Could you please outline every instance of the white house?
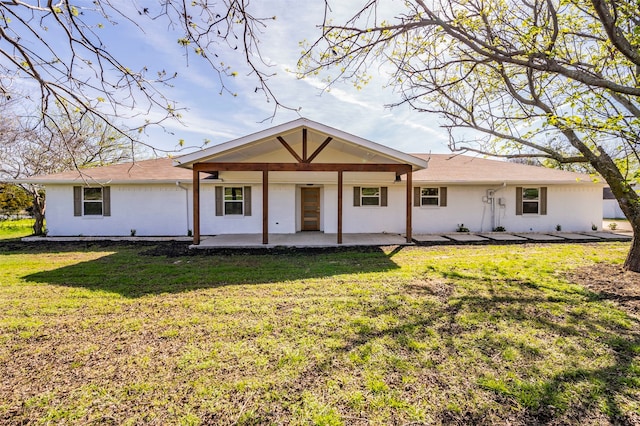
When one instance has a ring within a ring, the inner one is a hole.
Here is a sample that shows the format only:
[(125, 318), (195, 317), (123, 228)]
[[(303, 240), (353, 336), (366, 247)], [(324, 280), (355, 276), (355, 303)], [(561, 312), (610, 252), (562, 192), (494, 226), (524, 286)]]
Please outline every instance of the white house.
[(174, 159), (159, 159), (49, 175), (29, 179), (45, 186), (47, 199), (47, 227), (49, 236), (126, 236), (134, 233), (139, 236), (182, 236), (192, 234), (197, 245), (202, 235), (261, 233), (263, 243), (268, 243), (269, 235), (314, 231), (336, 234), (336, 243), (341, 244), (343, 233), (393, 233), (405, 235), (410, 241), (413, 234), (452, 232), (462, 225), (472, 231), (490, 231), (499, 228), (515, 232), (550, 232), (560, 225), (565, 231), (589, 231), (602, 220), (602, 185), (593, 182), (588, 175), (453, 154), (407, 154), (306, 119), (294, 121)]
[[(609, 187), (605, 186), (603, 189), (603, 218), (610, 219), (626, 219), (626, 218), (617, 200)], [(635, 183), (631, 185), (635, 188)], [(640, 193), (640, 190), (636, 189), (636, 191)]]

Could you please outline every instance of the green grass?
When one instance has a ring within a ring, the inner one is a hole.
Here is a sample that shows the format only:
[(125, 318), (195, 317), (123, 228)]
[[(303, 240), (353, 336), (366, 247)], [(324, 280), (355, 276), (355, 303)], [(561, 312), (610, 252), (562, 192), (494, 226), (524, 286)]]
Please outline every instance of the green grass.
[(31, 235), (34, 233), (32, 227), (34, 223), (34, 219), (8, 219), (6, 220), (0, 220), (0, 240), (12, 239), (16, 239)]
[(226, 254), (167, 257), (147, 255), (150, 246), (57, 245), (53, 251), (27, 244), (21, 252), (0, 249), (0, 412), (0, 423), (143, 424), (278, 424), (309, 425), (463, 424), (538, 424), (542, 423), (631, 424), (640, 420), (640, 326), (637, 318), (617, 309), (613, 303), (567, 280), (566, 272), (601, 262), (622, 263), (628, 243), (573, 244), (422, 248), (300, 253)]

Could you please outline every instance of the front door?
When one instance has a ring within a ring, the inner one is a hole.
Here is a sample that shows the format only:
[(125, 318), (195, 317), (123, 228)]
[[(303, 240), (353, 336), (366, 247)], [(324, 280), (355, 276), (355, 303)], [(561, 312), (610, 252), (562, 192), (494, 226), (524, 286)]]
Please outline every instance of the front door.
[(320, 231), (320, 188), (301, 188), (301, 215), (302, 231)]

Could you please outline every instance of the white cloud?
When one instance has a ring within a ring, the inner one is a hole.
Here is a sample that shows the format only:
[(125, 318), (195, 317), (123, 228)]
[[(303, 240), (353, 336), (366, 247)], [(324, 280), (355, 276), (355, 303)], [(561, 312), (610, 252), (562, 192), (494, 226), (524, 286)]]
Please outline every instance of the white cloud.
[[(248, 76), (241, 52), (225, 49), (221, 51), (219, 60), (239, 71), (238, 77), (225, 80), (231, 91), (237, 93), (237, 98), (227, 94), (220, 96), (220, 87), (217, 74), (198, 55), (191, 55), (187, 65), (184, 52), (177, 43), (178, 32), (171, 32), (165, 20), (150, 21), (144, 16), (139, 16), (137, 11), (148, 3), (149, 7), (157, 7), (157, 3), (146, 0), (138, 0), (137, 4), (120, 0), (116, 4), (123, 12), (141, 22), (143, 31), (129, 23), (107, 28), (102, 32), (109, 37), (108, 43), (126, 63), (139, 68), (146, 65), (153, 72), (163, 69), (170, 73), (177, 71), (178, 77), (171, 87), (163, 87), (163, 93), (180, 107), (188, 108), (183, 114), (183, 124), (175, 121), (165, 121), (166, 131), (150, 131), (150, 141), (162, 149), (173, 149), (181, 138), (198, 144), (205, 138), (216, 144), (303, 116), (376, 142), (409, 152), (442, 151), (448, 135), (437, 126), (437, 117), (413, 111), (406, 107), (387, 109), (384, 105), (398, 100), (390, 89), (384, 89), (387, 77), (380, 72), (361, 91), (347, 83), (335, 83), (329, 91), (323, 91), (325, 84), (319, 77), (299, 79), (291, 72), (301, 52), (299, 41), (315, 39), (320, 33), (317, 26), (321, 23), (324, 3), (293, 0), (278, 0), (251, 3), (256, 16), (277, 16), (276, 21), (270, 21), (260, 38), (260, 49), (267, 63), (274, 64), (274, 68), (265, 68), (265, 72), (277, 72), (268, 82), (281, 104), (294, 108), (301, 107), (299, 113), (280, 108), (273, 120), (262, 121), (271, 117), (274, 111), (274, 102), (267, 103), (261, 91), (255, 92), (257, 84), (252, 76)], [(133, 111), (152, 121), (161, 119), (165, 115), (158, 107), (148, 113), (143, 109)], [(335, 5), (334, 12), (343, 14), (362, 3), (353, 1), (344, 1)], [(395, 3), (379, 11), (386, 14), (388, 8), (398, 8)], [(122, 117), (129, 112), (122, 110)]]

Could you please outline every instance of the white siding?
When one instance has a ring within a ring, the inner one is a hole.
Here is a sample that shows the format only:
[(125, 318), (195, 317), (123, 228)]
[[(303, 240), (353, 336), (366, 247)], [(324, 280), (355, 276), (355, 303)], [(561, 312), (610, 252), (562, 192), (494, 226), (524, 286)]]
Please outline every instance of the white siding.
[(405, 183), (396, 183), (378, 185), (366, 184), (361, 186), (386, 186), (388, 193), (388, 204), (386, 207), (378, 206), (354, 206), (353, 185), (345, 185), (343, 196), (343, 233), (401, 233), (405, 232), (406, 222), (405, 191)]
[[(600, 185), (541, 185), (547, 187), (547, 215), (516, 215), (516, 186), (499, 187), (475, 186), (448, 186), (447, 194), (448, 202), (446, 207), (414, 207), (413, 222), (413, 233), (454, 232), (459, 224), (463, 224), (473, 232), (489, 232), (493, 230), (491, 205), (482, 199), (487, 196), (487, 190), (494, 189), (496, 198), (495, 217), (495, 226), (502, 226), (509, 232), (550, 232), (556, 230), (556, 226), (560, 225), (563, 231), (590, 231), (593, 224), (601, 228), (602, 216), (602, 198)], [(539, 185), (517, 185), (526, 187), (530, 186), (539, 187)], [(502, 199), (504, 206), (499, 205), (498, 199)], [(436, 186), (426, 184), (420, 186)]]
[[(472, 231), (489, 231), (490, 217), (489, 207), (483, 203), (482, 198), (486, 193), (486, 188), (469, 186), (447, 186), (447, 207), (433, 207), (429, 206), (419, 207), (413, 207), (413, 230), (414, 234), (445, 232), (454, 232), (459, 224), (463, 224)], [(414, 186), (429, 187), (440, 187), (445, 185), (437, 184), (417, 184)]]
[(603, 202), (603, 217), (611, 219), (624, 219), (626, 218), (619, 205), (618, 201), (615, 199), (604, 199)]
[(50, 185), (46, 187), (46, 200), (47, 204), (46, 215), (48, 236), (130, 236), (132, 228), (136, 232), (136, 236), (186, 236), (189, 229), (192, 229), (192, 199), (190, 190), (188, 198), (185, 190), (175, 185), (111, 185), (111, 216), (74, 216), (73, 207), (73, 185)]
[[(215, 185), (200, 185), (200, 229), (201, 235), (234, 234), (241, 234), (262, 233), (262, 185), (255, 185), (250, 185), (252, 188), (251, 194), (252, 212), (251, 216), (237, 215), (215, 216)], [(247, 186), (237, 183), (225, 183), (218, 184), (221, 186)]]
[[(297, 228), (296, 221), (296, 217), (299, 216), (299, 206), (299, 198), (296, 193), (295, 185), (287, 184), (271, 184), (269, 187), (269, 233), (295, 233)], [(256, 211), (262, 218), (262, 204)]]
[[(488, 189), (496, 189), (495, 196), (504, 200), (503, 207), (496, 201), (495, 224), (503, 226), (509, 232), (552, 232), (559, 224), (563, 231), (589, 231), (593, 223), (600, 228), (602, 217), (602, 188), (597, 185), (547, 185), (547, 215), (515, 215), (516, 186), (497, 188), (469, 185), (447, 186), (447, 207), (412, 207), (414, 234), (452, 232), (461, 224), (475, 232), (487, 232), (493, 230), (491, 205), (483, 201)], [(183, 236), (193, 229), (192, 194), (190, 184), (188, 193), (177, 185), (111, 185), (111, 217), (73, 217), (73, 185), (47, 185), (47, 227), (50, 236), (128, 236), (134, 228), (137, 236)], [(343, 191), (343, 233), (405, 233), (405, 183), (393, 183), (385, 174), (376, 182), (373, 176), (361, 184), (353, 183), (354, 176), (346, 176)], [(262, 184), (239, 182), (241, 175), (236, 175), (238, 182), (208, 183), (201, 185), (200, 200), (201, 235), (262, 233)], [(306, 175), (304, 183), (285, 182), (291, 177), (283, 173), (279, 183), (276, 173), (269, 186), (269, 233), (292, 233), (300, 231), (300, 188), (312, 184), (320, 188), (321, 200), (321, 230), (327, 233), (337, 233), (337, 186), (326, 173), (321, 176)], [(251, 186), (252, 216), (215, 216), (215, 190), (216, 186)], [(386, 186), (388, 190), (388, 207), (353, 206), (353, 186)], [(415, 186), (445, 186), (415, 183)], [(313, 182), (313, 177), (317, 177), (319, 182)]]

